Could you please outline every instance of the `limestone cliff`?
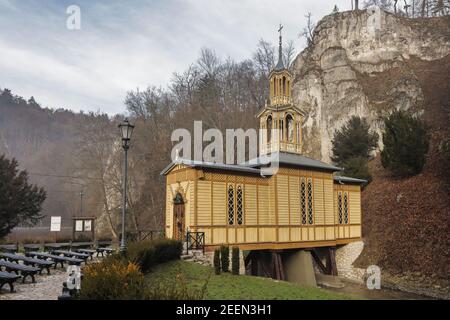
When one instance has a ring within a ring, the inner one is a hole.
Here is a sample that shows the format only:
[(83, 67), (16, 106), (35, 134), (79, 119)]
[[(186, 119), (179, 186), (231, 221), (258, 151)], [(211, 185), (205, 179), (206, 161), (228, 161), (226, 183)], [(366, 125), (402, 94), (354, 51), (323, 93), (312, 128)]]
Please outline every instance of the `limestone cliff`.
[(411, 67), (411, 61), (439, 61), (450, 54), (450, 17), (422, 19), (410, 19), (393, 15), (376, 8), (362, 11), (353, 11), (338, 13), (326, 16), (318, 23), (314, 31), (313, 44), (298, 55), (293, 64), (294, 81), (293, 86), (293, 101), (308, 114), (304, 125), (304, 152), (312, 157), (330, 161), (331, 143), (335, 130), (340, 128), (352, 115), (364, 116), (370, 121), (372, 128), (380, 132), (380, 117), (394, 109), (404, 109), (420, 114), (425, 110), (423, 89), (414, 68)]

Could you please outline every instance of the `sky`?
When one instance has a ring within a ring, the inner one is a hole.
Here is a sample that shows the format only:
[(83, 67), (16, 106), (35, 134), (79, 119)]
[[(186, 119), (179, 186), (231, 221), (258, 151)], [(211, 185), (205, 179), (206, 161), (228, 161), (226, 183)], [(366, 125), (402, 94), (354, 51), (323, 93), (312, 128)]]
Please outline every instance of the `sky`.
[[(212, 49), (222, 58), (230, 57), (237, 61), (251, 57), (260, 38), (277, 44), (277, 25), (283, 24), (283, 39), (294, 41), (297, 53), (303, 48), (304, 42), (297, 36), (305, 24), (304, 16), (308, 11), (312, 12), (314, 22), (331, 12), (336, 4), (342, 12), (351, 8), (351, 0), (152, 0), (69, 1), (62, 0), (0, 0), (0, 89), (8, 88), (15, 94), (27, 99), (32, 96), (44, 107), (69, 109), (76, 111), (101, 111), (112, 115), (125, 112), (124, 100), (127, 92), (138, 88), (142, 90), (150, 86), (165, 87), (175, 72), (182, 72), (198, 58), (201, 48), (206, 47)], [(71, 5), (79, 8), (80, 16), (75, 15)]]

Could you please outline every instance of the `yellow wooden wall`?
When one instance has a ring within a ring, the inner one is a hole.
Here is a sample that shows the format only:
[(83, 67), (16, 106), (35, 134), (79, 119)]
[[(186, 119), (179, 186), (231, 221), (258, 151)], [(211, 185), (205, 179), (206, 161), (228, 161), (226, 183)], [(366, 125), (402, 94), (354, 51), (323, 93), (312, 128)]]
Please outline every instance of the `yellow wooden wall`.
[(166, 237), (171, 238), (173, 235), (173, 200), (178, 191), (181, 193), (185, 204), (185, 223), (186, 227), (195, 224), (195, 186), (196, 170), (187, 167), (182, 165), (178, 165), (166, 176), (166, 215), (165, 220), (166, 224), (165, 227)]
[[(360, 186), (334, 185), (332, 174), (323, 172), (296, 169), (280, 168), (278, 174), (270, 178), (264, 178), (257, 176), (247, 176), (208, 172), (181, 167), (168, 175), (166, 215), (166, 230), (168, 238), (172, 236), (172, 224), (173, 208), (172, 201), (177, 189), (181, 187), (186, 192), (186, 224), (191, 231), (205, 231), (206, 244), (210, 245), (231, 244), (237, 243), (241, 244), (305, 242), (325, 242), (340, 239), (357, 238), (361, 236), (361, 215)], [(236, 187), (240, 185), (243, 189), (243, 212), (244, 220), (242, 225), (229, 225), (227, 209), (227, 188), (230, 184)], [(313, 186), (313, 205), (314, 211), (313, 224), (301, 225), (300, 196), (300, 182), (302, 178), (311, 179)], [(345, 225), (338, 225), (336, 216), (337, 190), (345, 190), (349, 197), (349, 223)]]
[[(334, 197), (335, 227), (336, 239), (355, 238), (361, 237), (361, 197), (360, 186), (352, 185), (346, 185), (334, 184)], [(339, 224), (338, 215), (338, 192), (342, 192), (342, 194), (347, 191), (348, 197), (348, 215), (349, 217), (347, 225), (346, 223)]]

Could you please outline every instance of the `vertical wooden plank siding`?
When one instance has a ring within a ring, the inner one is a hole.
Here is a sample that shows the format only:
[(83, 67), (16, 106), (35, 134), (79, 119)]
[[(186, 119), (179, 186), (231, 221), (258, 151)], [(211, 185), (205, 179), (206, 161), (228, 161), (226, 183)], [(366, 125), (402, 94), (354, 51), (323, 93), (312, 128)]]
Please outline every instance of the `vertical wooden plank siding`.
[[(303, 170), (288, 168), (280, 168), (278, 174), (270, 178), (223, 173), (212, 173), (180, 166), (167, 175), (165, 219), (165, 228), (167, 237), (173, 237), (173, 199), (174, 193), (179, 188), (185, 192), (186, 227), (193, 231), (205, 231), (206, 244), (213, 245), (241, 243), (277, 243), (325, 241), (361, 237), (361, 194), (360, 187), (356, 185), (342, 185), (333, 183), (332, 174), (307, 170)], [(303, 177), (307, 183), (311, 178), (312, 187), (313, 224), (303, 225), (301, 219), (301, 210), (300, 181)], [(337, 206), (337, 192), (345, 192), (348, 196), (348, 223), (339, 224)], [(230, 184), (234, 187), (234, 216), (235, 220), (233, 225), (228, 225), (227, 194), (227, 189)], [(242, 189), (242, 224), (238, 225), (237, 214), (237, 189), (239, 185)]]

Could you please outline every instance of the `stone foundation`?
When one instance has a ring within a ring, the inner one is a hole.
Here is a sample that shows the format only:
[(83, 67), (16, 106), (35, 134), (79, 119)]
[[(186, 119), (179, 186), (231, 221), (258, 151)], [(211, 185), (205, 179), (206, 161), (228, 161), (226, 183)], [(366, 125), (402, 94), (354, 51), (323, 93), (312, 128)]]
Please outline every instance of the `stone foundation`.
[[(202, 251), (198, 250), (193, 250), (195, 251), (190, 250), (189, 255), (185, 255), (181, 257), (186, 261), (190, 261), (198, 263), (202, 265), (214, 267), (214, 251), (210, 251), (206, 252), (203, 255)], [(239, 274), (245, 274), (245, 264), (244, 259), (243, 252), (241, 249), (239, 252), (240, 256), (239, 261)], [(231, 273), (232, 259), (232, 251), (230, 247), (229, 258), (229, 266), (230, 270), (229, 270)]]
[(359, 283), (364, 283), (364, 277), (366, 270), (361, 268), (357, 268), (353, 266), (354, 261), (356, 260), (361, 253), (364, 247), (364, 243), (361, 241), (353, 242), (336, 249), (336, 255), (335, 253), (337, 267), (339, 276), (352, 281)]

